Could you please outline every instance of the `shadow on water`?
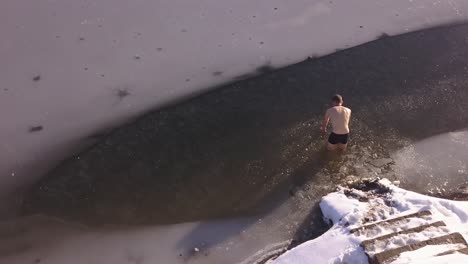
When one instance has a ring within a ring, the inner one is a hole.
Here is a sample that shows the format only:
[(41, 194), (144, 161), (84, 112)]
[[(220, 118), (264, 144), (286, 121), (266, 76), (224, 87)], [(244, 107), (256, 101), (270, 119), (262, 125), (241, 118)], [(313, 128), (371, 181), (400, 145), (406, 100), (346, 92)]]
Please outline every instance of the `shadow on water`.
[[(296, 195), (302, 188), (306, 189), (311, 188), (306, 184), (311, 182), (318, 172), (324, 168), (329, 167), (331, 162), (340, 160), (339, 154), (327, 152), (325, 148), (320, 148), (319, 150), (312, 153), (307, 161), (287, 178), (277, 185), (275, 189), (270, 191), (259, 203), (264, 206), (256, 212), (257, 214), (252, 217), (245, 219), (240, 219), (233, 224), (226, 225), (224, 228), (213, 230), (213, 223), (209, 222), (205, 223), (201, 223), (176, 244), (180, 250), (192, 249), (195, 247), (204, 249), (208, 249), (247, 228), (257, 222), (262, 216), (267, 215), (282, 203), (289, 198)], [(303, 228), (299, 228), (302, 232), (293, 236), (293, 242), (304, 241), (306, 233), (308, 238), (311, 235), (318, 235), (328, 228), (327, 224), (321, 225), (318, 219), (322, 217), (318, 206), (317, 204), (310, 213), (306, 219), (307, 224), (303, 224)], [(315, 220), (317, 223), (311, 231), (310, 229), (310, 222)], [(200, 247), (199, 237), (209, 237), (209, 239), (204, 240)], [(320, 193), (325, 194), (333, 189), (326, 188)]]
[[(367, 159), (387, 157), (394, 151), (430, 136), (468, 126), (468, 110), (465, 102), (468, 97), (468, 49), (466, 43), (468, 24), (422, 31), (383, 39), (321, 58), (309, 60), (253, 78), (233, 83), (185, 102), (150, 113), (130, 124), (115, 130), (90, 149), (65, 161), (26, 193), (22, 209), (24, 215), (40, 213), (98, 226), (105, 224), (136, 225), (168, 224), (193, 221), (266, 215), (288, 201), (296, 203), (294, 215), (299, 223), (289, 228), (300, 241), (318, 235), (324, 226), (319, 224), (316, 205), (320, 198), (348, 175), (368, 176), (373, 175), (388, 176), (391, 171), (381, 169), (370, 171), (364, 167)], [(337, 92), (343, 93), (346, 104), (353, 110), (352, 125), (352, 150), (340, 157), (328, 157), (320, 150), (323, 146), (318, 130), (329, 96)], [(248, 221), (234, 229), (219, 230), (210, 247), (237, 233), (254, 222)], [(202, 224), (180, 241), (179, 246), (185, 248), (191, 239), (206, 232), (207, 226)], [(307, 226), (309, 231), (302, 234)]]

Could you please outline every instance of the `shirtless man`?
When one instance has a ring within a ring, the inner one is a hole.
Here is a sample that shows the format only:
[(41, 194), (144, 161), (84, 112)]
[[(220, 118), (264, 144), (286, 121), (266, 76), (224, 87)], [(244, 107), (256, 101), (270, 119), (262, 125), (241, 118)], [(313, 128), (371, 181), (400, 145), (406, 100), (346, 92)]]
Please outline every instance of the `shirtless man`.
[(332, 107), (327, 110), (322, 125), (321, 129), (323, 133), (327, 133), (327, 126), (330, 121), (332, 125), (332, 132), (328, 138), (327, 149), (330, 150), (337, 150), (335, 149), (345, 150), (347, 146), (349, 133), (349, 122), (351, 114), (351, 110), (348, 108), (343, 106), (343, 100), (341, 96), (337, 94), (332, 97)]

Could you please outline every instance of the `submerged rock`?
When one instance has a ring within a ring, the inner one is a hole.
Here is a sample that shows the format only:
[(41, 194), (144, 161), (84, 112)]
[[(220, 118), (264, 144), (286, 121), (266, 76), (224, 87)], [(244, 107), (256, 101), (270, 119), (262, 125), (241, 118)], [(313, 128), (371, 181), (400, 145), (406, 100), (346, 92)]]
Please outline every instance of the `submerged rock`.
[(378, 159), (370, 160), (369, 163), (374, 166), (378, 168), (380, 168), (390, 164), (394, 162), (393, 159), (387, 158), (380, 158), (382, 159)]

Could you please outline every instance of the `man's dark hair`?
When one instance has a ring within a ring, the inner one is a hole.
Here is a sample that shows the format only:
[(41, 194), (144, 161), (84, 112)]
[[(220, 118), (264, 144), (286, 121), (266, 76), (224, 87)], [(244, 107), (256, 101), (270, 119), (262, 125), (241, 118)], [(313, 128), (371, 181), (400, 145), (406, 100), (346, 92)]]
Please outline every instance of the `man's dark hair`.
[(341, 95), (337, 94), (335, 94), (332, 98), (331, 100), (333, 100), (331, 101), (338, 104), (343, 103), (343, 99)]

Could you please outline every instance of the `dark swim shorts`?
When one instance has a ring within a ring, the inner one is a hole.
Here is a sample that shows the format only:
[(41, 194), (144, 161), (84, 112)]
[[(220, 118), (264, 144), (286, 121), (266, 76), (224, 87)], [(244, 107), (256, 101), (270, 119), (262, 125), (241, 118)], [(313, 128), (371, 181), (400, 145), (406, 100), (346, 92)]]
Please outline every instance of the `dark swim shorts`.
[(329, 143), (334, 145), (335, 144), (347, 144), (348, 140), (349, 134), (339, 134), (331, 133), (328, 140)]

